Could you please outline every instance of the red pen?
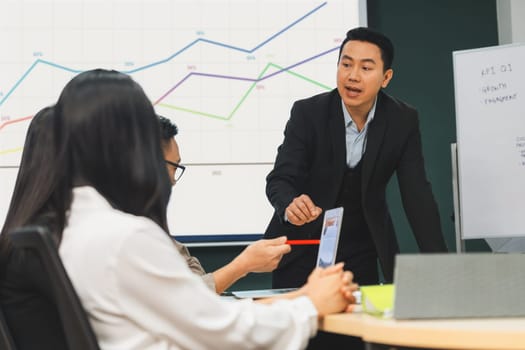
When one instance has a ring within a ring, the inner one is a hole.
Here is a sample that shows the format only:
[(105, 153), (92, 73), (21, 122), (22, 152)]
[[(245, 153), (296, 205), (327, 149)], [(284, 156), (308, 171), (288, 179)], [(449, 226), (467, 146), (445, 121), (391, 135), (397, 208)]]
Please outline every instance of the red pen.
[(318, 239), (306, 239), (304, 240), (288, 240), (287, 239), (286, 244), (293, 245), (313, 245), (320, 244), (320, 240)]

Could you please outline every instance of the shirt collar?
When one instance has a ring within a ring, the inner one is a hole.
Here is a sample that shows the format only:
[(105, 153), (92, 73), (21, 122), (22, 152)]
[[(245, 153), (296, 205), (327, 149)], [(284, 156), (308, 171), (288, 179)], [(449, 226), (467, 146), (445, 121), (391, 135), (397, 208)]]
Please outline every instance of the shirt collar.
[(103, 208), (108, 209), (112, 208), (111, 204), (109, 203), (107, 199), (100, 194), (94, 187), (88, 186), (73, 187), (73, 199), (71, 207), (75, 209), (84, 209)]
[[(343, 99), (341, 99), (342, 110), (343, 112), (345, 122), (345, 126), (350, 126), (354, 123), (349, 112), (348, 111), (344, 103)], [(363, 128), (363, 131), (373, 119), (375, 115), (376, 106), (377, 102), (377, 95), (376, 97), (372, 107), (368, 114), (367, 119)]]

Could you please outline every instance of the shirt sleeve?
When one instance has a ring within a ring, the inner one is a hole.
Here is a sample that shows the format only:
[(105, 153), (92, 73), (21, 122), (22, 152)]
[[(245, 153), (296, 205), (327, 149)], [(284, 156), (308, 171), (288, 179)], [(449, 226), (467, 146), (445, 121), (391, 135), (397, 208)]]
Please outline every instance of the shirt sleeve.
[(274, 166), (266, 178), (266, 195), (280, 219), (285, 222), (284, 218), (285, 210), (295, 197), (305, 192), (305, 187), (301, 184), (305, 184), (310, 173), (310, 169), (311, 165), (308, 158), (313, 152), (310, 145), (313, 135), (310, 131), (311, 128), (308, 119), (304, 103), (295, 102), (292, 107), (290, 118), (287, 123), (284, 132), (284, 138), (283, 142), (279, 147)]
[(207, 287), (211, 290), (215, 292), (216, 290), (216, 285), (213, 273), (208, 273), (206, 274), (201, 276), (203, 281)]
[(195, 257), (190, 254), (186, 246), (183, 244), (179, 242), (174, 239), (173, 242), (175, 245), (179, 253), (185, 260), (190, 270), (196, 274), (201, 276), (206, 274), (206, 273), (199, 260)]
[(135, 323), (151, 333), (153, 337), (166, 339), (181, 348), (196, 349), (222, 348), (227, 349), (251, 349), (255, 348), (278, 349), (297, 349), (305, 347), (309, 337), (314, 335), (317, 329), (317, 312), (309, 298), (303, 297), (292, 300), (280, 300), (271, 305), (265, 305), (254, 303), (248, 300), (234, 301), (221, 299), (204, 284), (201, 278), (192, 273), (181, 256), (169, 242), (170, 238), (158, 228), (153, 233), (151, 228), (131, 234), (121, 245), (114, 271), (118, 287), (118, 294), (115, 299), (123, 313)]
[(206, 273), (199, 260), (195, 257), (190, 254), (189, 251), (185, 245), (175, 240), (173, 240), (178, 252), (185, 260), (187, 265), (192, 272), (202, 277), (203, 280), (207, 287), (211, 289), (212, 291), (216, 291), (215, 279), (212, 273)]

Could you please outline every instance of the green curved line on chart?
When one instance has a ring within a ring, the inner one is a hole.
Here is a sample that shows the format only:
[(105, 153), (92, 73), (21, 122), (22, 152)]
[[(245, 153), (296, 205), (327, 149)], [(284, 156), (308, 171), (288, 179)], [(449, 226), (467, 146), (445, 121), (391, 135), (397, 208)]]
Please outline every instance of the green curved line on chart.
[[(241, 98), (239, 102), (235, 106), (228, 116), (222, 116), (205, 112), (190, 109), (165, 103), (160, 103), (157, 105), (167, 108), (181, 111), (205, 117), (227, 121), (232, 119), (233, 116), (244, 102), (249, 95), (253, 90), (259, 81), (254, 81), (250, 86)], [(295, 77), (315, 85), (324, 89), (328, 91), (332, 89), (332, 88), (317, 81), (295, 72), (287, 70), (285, 72)], [(273, 63), (268, 63), (256, 79), (260, 80), (262, 76), (263, 77), (267, 70), (271, 67), (277, 68), (279, 70), (285, 69)]]

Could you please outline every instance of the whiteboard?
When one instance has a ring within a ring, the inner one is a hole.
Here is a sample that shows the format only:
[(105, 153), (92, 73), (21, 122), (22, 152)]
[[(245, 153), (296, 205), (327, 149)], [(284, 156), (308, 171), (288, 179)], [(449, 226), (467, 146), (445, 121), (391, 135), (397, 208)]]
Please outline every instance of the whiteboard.
[[(366, 25), (366, 0), (88, 0), (29, 0), (0, 2), (0, 39), (4, 46), (0, 53), (0, 169), (14, 169), (19, 163), (27, 127), (36, 111), (56, 101), (63, 86), (77, 73), (97, 67), (114, 69), (130, 74), (144, 89), (158, 113), (173, 120), (179, 127), (178, 142), (186, 172), (175, 188), (168, 212), (171, 234), (196, 236), (262, 233), (274, 212), (265, 195), (265, 177), (272, 168), (293, 101), (330, 90), (335, 87), (337, 57), (339, 46), (347, 30)], [(0, 219), (5, 217), (17, 169), (0, 171)]]
[(457, 51), (453, 53), (458, 155), (459, 194), (462, 238), (475, 238), (517, 237), (525, 236), (525, 45), (507, 45), (473, 50)]

